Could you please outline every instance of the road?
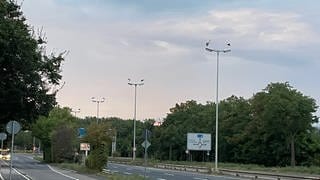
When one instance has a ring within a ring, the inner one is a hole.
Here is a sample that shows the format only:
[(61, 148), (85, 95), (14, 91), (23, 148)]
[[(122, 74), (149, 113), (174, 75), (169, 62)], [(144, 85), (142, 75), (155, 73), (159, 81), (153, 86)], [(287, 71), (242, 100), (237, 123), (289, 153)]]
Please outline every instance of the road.
[[(12, 158), (14, 167), (12, 171), (12, 180), (68, 180), (95, 180), (100, 179), (104, 179), (100, 177), (91, 177), (79, 174), (73, 171), (71, 171), (63, 170), (52, 167), (49, 165), (42, 163), (38, 161), (34, 160), (32, 155), (24, 154), (14, 154), (13, 159)], [(10, 166), (8, 161), (1, 161), (0, 178), (2, 180), (9, 180), (9, 176)]]
[(176, 171), (163, 169), (151, 168), (146, 168), (146, 174), (145, 172), (145, 168), (140, 166), (132, 166), (120, 164), (110, 163), (108, 163), (107, 168), (108, 169), (112, 172), (121, 174), (126, 175), (136, 175), (143, 176), (145, 175), (148, 179), (153, 180), (238, 180), (242, 178), (239, 178), (225, 176), (216, 176), (204, 174), (195, 173), (180, 171)]

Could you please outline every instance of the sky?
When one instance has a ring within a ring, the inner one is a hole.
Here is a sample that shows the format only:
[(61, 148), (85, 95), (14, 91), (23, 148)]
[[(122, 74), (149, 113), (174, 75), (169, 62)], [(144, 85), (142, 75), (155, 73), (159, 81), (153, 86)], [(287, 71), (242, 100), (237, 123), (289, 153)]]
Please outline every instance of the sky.
[[(23, 0), (22, 5), (22, 10), (27, 19), (27, 23), (37, 30), (42, 29), (46, 36), (48, 44), (47, 51), (56, 53), (67, 51), (62, 71), (64, 86), (58, 93), (57, 100), (60, 106), (66, 106), (75, 110), (80, 109), (79, 117), (96, 116), (97, 112), (97, 104), (91, 101), (91, 97), (107, 99), (99, 107), (99, 117), (119, 117), (125, 119), (132, 119), (134, 112), (134, 87), (128, 85), (128, 77), (135, 83), (144, 78), (144, 86), (137, 86), (137, 119), (141, 120), (150, 118), (158, 120), (163, 119), (175, 104), (193, 100), (203, 104), (209, 101), (215, 101), (216, 85), (216, 54), (205, 51), (205, 42), (211, 39), (210, 48), (217, 49), (226, 49), (226, 43), (231, 43), (231, 53), (220, 53), (219, 76), (219, 99), (224, 99), (232, 95), (249, 98), (266, 87), (270, 82), (287, 82), (305, 95), (312, 97), (320, 104), (320, 82), (319, 78), (320, 63), (319, 59), (320, 29), (319, 11), (320, 1), (310, 0), (218, 0), (75, 0)], [(315, 114), (320, 115), (319, 111)]]

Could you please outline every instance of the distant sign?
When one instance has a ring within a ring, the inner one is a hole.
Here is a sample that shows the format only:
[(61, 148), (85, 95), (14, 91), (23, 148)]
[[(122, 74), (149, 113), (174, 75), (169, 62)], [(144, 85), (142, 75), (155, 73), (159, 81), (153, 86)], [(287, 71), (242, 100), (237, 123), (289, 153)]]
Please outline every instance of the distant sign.
[(78, 136), (79, 138), (83, 138), (86, 134), (86, 129), (84, 128), (79, 128), (78, 131)]
[(7, 132), (10, 134), (17, 134), (21, 129), (21, 125), (16, 121), (11, 121), (7, 123), (6, 128)]
[(7, 138), (7, 134), (2, 132), (1, 134), (0, 132), (0, 140), (6, 140)]
[(88, 143), (80, 143), (80, 150), (86, 151), (90, 151), (90, 144)]
[(201, 133), (188, 133), (187, 136), (187, 148), (188, 150), (203, 151), (210, 151), (211, 149), (211, 134)]
[(145, 148), (149, 149), (147, 148), (152, 144), (147, 140), (145, 140), (141, 145)]

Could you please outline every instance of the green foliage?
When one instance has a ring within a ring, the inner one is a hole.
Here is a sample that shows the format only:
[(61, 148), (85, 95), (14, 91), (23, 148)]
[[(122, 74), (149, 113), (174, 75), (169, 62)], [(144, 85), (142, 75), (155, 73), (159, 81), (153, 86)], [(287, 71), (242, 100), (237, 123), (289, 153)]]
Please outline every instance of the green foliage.
[(59, 84), (61, 77), (61, 63), (64, 59), (63, 57), (64, 53), (56, 55), (46, 55), (46, 42), (44, 41), (43, 32), (39, 32), (38, 37), (27, 24), (19, 5), (15, 5), (15, 1), (9, 0), (0, 0), (0, 86), (0, 123), (3, 124), (10, 120), (17, 120), (27, 127), (40, 115), (46, 116), (56, 103), (55, 95), (57, 91), (55, 87)]
[(281, 166), (287, 164), (290, 159), (290, 165), (294, 166), (296, 162), (295, 155), (297, 154), (294, 152), (302, 147), (296, 147), (297, 143), (296, 143), (298, 136), (305, 136), (312, 128), (312, 123), (319, 121), (313, 114), (316, 110), (317, 107), (314, 99), (306, 96), (294, 89), (287, 83), (271, 83), (263, 91), (258, 93), (251, 99), (253, 120), (251, 124), (254, 129), (251, 130), (258, 132), (259, 136), (251, 139), (259, 143), (264, 144), (256, 148), (257, 157), (258, 155), (261, 159), (256, 163), (264, 163), (268, 165), (274, 165), (281, 162)]
[[(44, 158), (47, 162), (51, 162), (53, 160), (52, 147), (52, 138), (53, 133), (55, 133), (56, 137), (59, 133), (58, 134), (58, 129), (62, 127), (74, 128), (75, 126), (75, 117), (72, 116), (70, 112), (72, 111), (68, 108), (61, 108), (57, 107), (50, 111), (50, 112), (48, 117), (40, 117), (32, 126), (32, 135), (40, 139), (43, 145), (44, 153)], [(73, 141), (72, 140), (68, 141), (68, 142), (72, 143)], [(68, 146), (71, 144), (65, 144), (64, 145)], [(56, 142), (61, 143), (61, 140)]]
[(98, 124), (97, 123), (93, 123), (88, 127), (87, 131), (87, 135), (84, 137), (83, 142), (88, 143), (90, 143), (90, 153), (85, 163), (88, 168), (101, 171), (106, 164), (108, 159), (108, 151), (109, 147), (110, 147), (112, 134), (110, 134), (110, 132), (111, 128), (109, 124), (105, 122)]
[[(219, 162), (228, 162), (261, 164), (267, 166), (286, 166), (292, 164), (292, 159), (299, 165), (319, 165), (320, 147), (319, 132), (311, 125), (319, 120), (313, 115), (317, 108), (315, 100), (294, 89), (287, 83), (271, 83), (263, 91), (256, 93), (251, 99), (245, 99), (241, 97), (233, 96), (219, 102)], [(152, 131), (151, 144), (152, 144), (148, 150), (150, 157), (162, 160), (187, 160), (188, 158), (185, 153), (186, 147), (186, 139), (187, 133), (191, 132), (212, 133), (212, 150), (210, 154), (214, 154), (215, 116), (215, 104), (209, 102), (205, 105), (197, 103), (196, 101), (188, 101), (184, 103), (177, 104), (172, 108), (161, 126), (157, 127), (152, 125), (152, 120), (144, 123), (137, 123), (137, 148), (143, 140), (140, 135), (144, 127), (148, 127)], [(133, 125), (132, 121), (123, 121), (119, 119), (113, 119), (112, 126), (118, 130), (117, 149), (122, 156), (130, 156), (132, 144), (132, 129)], [(205, 153), (199, 152), (191, 152), (193, 160), (200, 161), (206, 160)], [(138, 153), (139, 157), (142, 157), (143, 153)], [(210, 162), (215, 157), (210, 156)]]
[(74, 130), (72, 128), (64, 126), (58, 126), (58, 128), (53, 131), (51, 136), (52, 142), (51, 147), (52, 145), (52, 158), (53, 156), (52, 162), (57, 163), (67, 162), (71, 162), (73, 160), (74, 156), (74, 149), (73, 142), (76, 138), (75, 136), (76, 134)]
[(15, 137), (15, 146), (18, 146), (18, 149), (31, 150), (32, 150), (33, 146), (33, 141), (32, 132), (30, 131), (20, 131)]

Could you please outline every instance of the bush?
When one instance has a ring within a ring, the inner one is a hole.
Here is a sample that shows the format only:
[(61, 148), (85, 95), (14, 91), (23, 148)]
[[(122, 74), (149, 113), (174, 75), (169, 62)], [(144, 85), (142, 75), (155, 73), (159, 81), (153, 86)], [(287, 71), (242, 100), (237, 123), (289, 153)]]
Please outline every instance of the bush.
[(89, 167), (87, 168), (92, 169), (102, 171), (102, 170), (105, 166), (107, 162), (108, 158), (108, 153), (107, 148), (104, 148), (104, 146), (98, 148), (93, 150), (88, 157), (85, 162), (86, 167)]

